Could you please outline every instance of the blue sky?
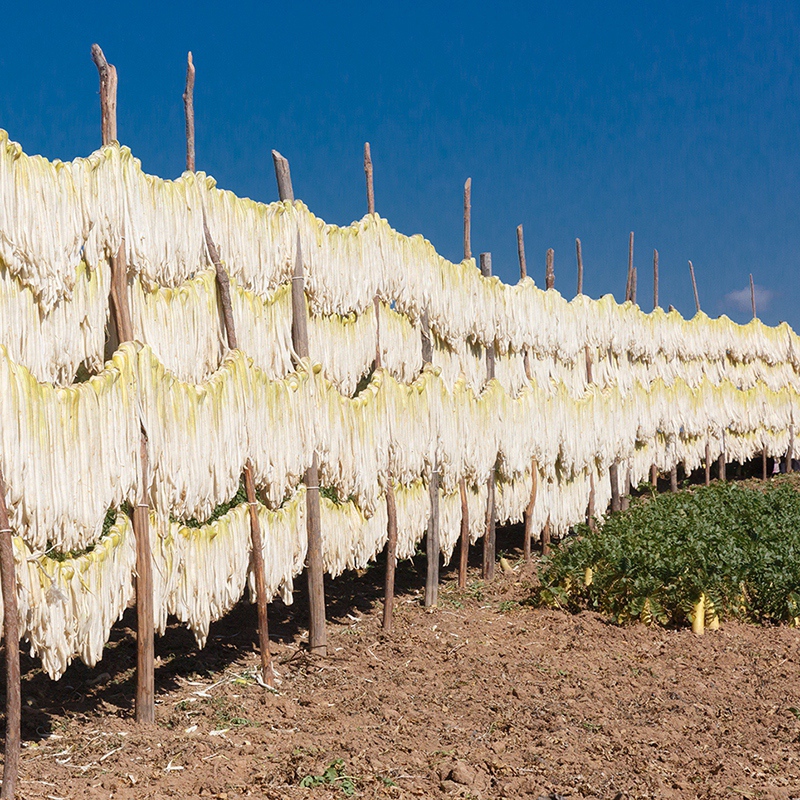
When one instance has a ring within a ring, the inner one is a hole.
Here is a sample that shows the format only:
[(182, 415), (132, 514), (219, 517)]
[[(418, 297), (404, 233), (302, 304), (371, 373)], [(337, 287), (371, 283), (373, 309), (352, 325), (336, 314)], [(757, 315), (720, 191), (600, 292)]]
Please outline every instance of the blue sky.
[(652, 250), (660, 250), (661, 300), (688, 315), (694, 312), (687, 260), (694, 262), (704, 311), (749, 319), (748, 273), (760, 287), (759, 314), (770, 324), (785, 319), (800, 329), (798, 262), (800, 258), (800, 6), (788, 2), (554, 3), (247, 3), (79, 4), (9, 4), (2, 10), (6, 35), (0, 53), (0, 125), (29, 152), (66, 159), (89, 153), (100, 142), (97, 76), (88, 51), (96, 40), (119, 71), (119, 135), (149, 171), (171, 178), (184, 166), (183, 92), (186, 52), (193, 50), (197, 71), (197, 166), (215, 176), (220, 186), (266, 202), (277, 197), (269, 150), (276, 148), (290, 159), (297, 196), (328, 221), (345, 224), (365, 213), (362, 142), (372, 142), (377, 210), (404, 233), (422, 232), (447, 258), (461, 258), (462, 183), (473, 178), (473, 252), (492, 251), (495, 273), (511, 283), (518, 278), (515, 225), (524, 224), (530, 273), (543, 284), (546, 248), (555, 248), (556, 287), (571, 298), (575, 290), (575, 236), (582, 238), (587, 294), (624, 293), (628, 231), (635, 231), (640, 305), (652, 307)]

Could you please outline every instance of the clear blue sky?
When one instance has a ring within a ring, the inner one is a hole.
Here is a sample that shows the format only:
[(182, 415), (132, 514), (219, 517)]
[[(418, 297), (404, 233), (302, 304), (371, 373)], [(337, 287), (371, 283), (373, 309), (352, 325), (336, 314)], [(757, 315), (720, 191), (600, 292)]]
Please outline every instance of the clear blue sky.
[(694, 312), (687, 261), (694, 261), (704, 311), (746, 321), (750, 314), (732, 293), (746, 289), (751, 271), (761, 291), (761, 317), (772, 324), (784, 318), (800, 329), (798, 262), (800, 258), (800, 6), (789, 2), (568, 3), (204, 3), (147, 3), (147, 10), (126, 3), (13, 3), (3, 7), (4, 40), (0, 52), (0, 125), (29, 152), (66, 159), (89, 153), (99, 141), (97, 76), (88, 51), (96, 40), (119, 71), (119, 135), (150, 172), (174, 178), (185, 164), (182, 94), (187, 50), (193, 50), (197, 71), (197, 166), (215, 176), (220, 186), (266, 202), (277, 198), (269, 150), (278, 148), (291, 162), (296, 194), (327, 221), (345, 224), (365, 213), (362, 149), (365, 139), (372, 145), (378, 211), (403, 233), (422, 232), (447, 258), (461, 258), (462, 182), (473, 178), (473, 251), (492, 251), (495, 272), (508, 282), (518, 278), (514, 227), (524, 223), (530, 272), (542, 284), (546, 248), (555, 248), (556, 287), (569, 297), (575, 292), (574, 238), (582, 238), (587, 294), (624, 293), (628, 231), (635, 231), (640, 305), (652, 306), (652, 249), (660, 249), (661, 305), (673, 304), (687, 316)]

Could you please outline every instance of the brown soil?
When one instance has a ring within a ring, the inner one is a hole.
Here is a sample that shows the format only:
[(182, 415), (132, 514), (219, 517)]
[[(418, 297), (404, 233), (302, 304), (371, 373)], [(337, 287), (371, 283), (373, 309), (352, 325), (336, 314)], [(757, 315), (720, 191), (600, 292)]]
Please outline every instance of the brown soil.
[[(272, 604), (271, 625), (281, 683), (277, 695), (266, 691), (252, 679), (259, 662), (254, 652), (255, 611), (244, 603), (213, 628), (207, 649), (197, 652), (190, 634), (175, 625), (157, 643), (157, 726), (140, 729), (132, 721), (134, 647), (127, 617), (115, 632), (105, 659), (94, 671), (76, 663), (59, 683), (51, 683), (30, 660), (23, 665), (23, 750), (19, 796), (26, 798), (308, 798), (467, 798), (783, 798), (800, 797), (800, 644), (796, 630), (725, 623), (720, 631), (697, 639), (690, 631), (615, 627), (594, 614), (571, 615), (524, 606), (534, 580), (534, 568), (522, 566), (510, 552), (516, 572), (484, 585), (473, 565), (467, 591), (457, 591), (453, 569), (445, 571), (439, 608), (427, 614), (420, 604), (425, 559), (400, 565), (395, 632), (385, 636), (380, 629), (382, 565), (328, 583), (329, 658), (312, 657), (304, 648), (302, 585), (294, 608)], [(316, 787), (305, 787), (339, 758), (342, 765)], [(520, 539), (518, 532), (509, 531), (500, 548)]]

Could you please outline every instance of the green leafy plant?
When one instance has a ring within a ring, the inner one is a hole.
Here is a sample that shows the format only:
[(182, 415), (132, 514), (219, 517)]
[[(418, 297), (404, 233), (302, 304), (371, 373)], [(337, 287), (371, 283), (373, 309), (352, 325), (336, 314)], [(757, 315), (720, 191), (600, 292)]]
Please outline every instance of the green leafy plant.
[(328, 766), (321, 775), (307, 775), (301, 779), (299, 785), (305, 788), (312, 788), (323, 785), (336, 785), (345, 797), (352, 797), (356, 791), (355, 781), (352, 777), (345, 774), (345, 768), (343, 759), (336, 759), (328, 765)]
[(711, 486), (634, 502), (628, 511), (611, 515), (595, 533), (586, 526), (578, 526), (577, 536), (560, 543), (543, 563), (532, 602), (571, 610), (594, 609), (622, 623), (638, 620), (647, 624), (686, 626), (702, 613), (705, 624), (713, 627), (721, 618), (734, 617), (756, 622), (782, 622), (800, 626), (800, 495), (789, 482), (776, 480), (764, 488), (752, 488), (730, 483), (716, 483)]

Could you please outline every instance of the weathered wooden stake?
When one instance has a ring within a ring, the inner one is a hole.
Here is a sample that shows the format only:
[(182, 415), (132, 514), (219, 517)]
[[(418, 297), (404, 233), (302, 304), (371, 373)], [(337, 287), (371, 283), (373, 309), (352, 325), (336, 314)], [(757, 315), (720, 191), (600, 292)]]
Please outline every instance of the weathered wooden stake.
[(653, 255), (653, 264), (654, 286), (654, 297), (653, 306), (654, 310), (659, 307), (659, 256), (658, 251), (654, 248)]
[(277, 151), (273, 149), (272, 154), (274, 166), (279, 193), (279, 200), (293, 202), (295, 199), (288, 160)]
[[(468, 498), (466, 480), (463, 476), (459, 482), (459, 489), (461, 506), (460, 551), (458, 578), (458, 585), (460, 589), (466, 588), (470, 540), (469, 527), (470, 529)], [(463, 217), (464, 239), (464, 259), (472, 258), (471, 243), (471, 178), (465, 182), (464, 193), (464, 213)], [(518, 239), (518, 246), (521, 239), (523, 227), (519, 226), (517, 231)]]
[(391, 479), (389, 477), (386, 493), (387, 515), (387, 536), (386, 556), (387, 560), (385, 576), (384, 597), (384, 604), (382, 622), (382, 629), (387, 632), (392, 630), (393, 619), (397, 542), (397, 515), (395, 494)]
[(634, 233), (630, 231), (629, 238), (629, 248), (628, 259), (627, 276), (625, 300), (629, 302), (632, 298), (633, 262)]
[(617, 463), (616, 461), (609, 466), (609, 476), (611, 488), (611, 513), (621, 511), (621, 506), (618, 475), (619, 469), (618, 461)]
[(633, 267), (632, 271), (631, 286), (631, 300), (634, 305), (636, 304), (637, 292), (637, 279), (638, 273), (636, 267)]
[[(323, 656), (327, 655), (327, 641), (325, 615), (324, 569), (322, 553), (318, 455), (315, 451), (304, 476), (306, 491), (307, 533), (308, 537), (306, 564), (309, 598), (309, 648), (312, 653)], [(298, 229), (295, 262), (292, 279), (292, 345), (297, 356), (301, 359), (309, 357), (309, 345), (307, 325), (307, 314), (300, 233)], [(294, 194), (288, 160), (274, 149), (272, 153), (280, 201), (294, 202)]]
[(583, 273), (582, 250), (581, 239), (576, 238), (577, 277), (577, 295), (583, 295)]
[[(135, 720), (141, 724), (152, 724), (155, 720), (154, 697), (154, 633), (152, 563), (149, 526), (147, 437), (143, 428), (140, 433), (140, 491), (132, 516), (132, 521), (136, 545), (137, 678), (135, 705)], [(101, 122), (102, 144), (107, 145), (117, 140), (117, 69), (107, 61), (100, 46), (94, 43), (91, 50), (93, 60), (98, 70), (100, 82)], [(134, 339), (127, 289), (127, 266), (124, 238), (116, 256), (111, 257), (111, 303), (120, 344)]]
[(107, 61), (102, 50), (98, 44), (93, 44), (91, 48), (92, 59), (96, 66), (100, 77), (101, 130), (103, 146), (117, 139), (117, 69)]
[[(658, 251), (654, 248), (653, 255), (653, 284), (654, 288), (653, 303), (653, 311), (659, 307), (659, 284), (658, 261)], [(651, 465), (650, 480), (652, 486), (657, 489), (659, 472), (655, 464)]]
[(520, 270), (520, 279), (527, 277), (527, 269), (525, 251), (523, 229), (523, 224), (518, 225), (516, 230), (517, 234), (517, 245)]
[[(393, 480), (390, 475), (387, 480), (385, 495), (387, 510), (387, 527), (386, 564), (384, 587), (384, 603), (382, 621), (382, 629), (386, 632), (390, 632), (393, 624), (394, 597), (396, 568), (397, 536), (397, 514)], [(369, 142), (364, 145), (364, 164), (366, 179), (368, 213), (373, 215), (375, 211), (373, 181), (373, 167)], [(375, 370), (382, 368), (380, 314), (380, 301), (377, 295), (374, 299), (374, 306), (376, 318), (376, 352), (374, 362)]]
[(19, 650), (19, 619), (15, 563), (11, 530), (6, 503), (5, 484), (2, 472), (0, 470), (0, 580), (4, 610), (4, 624), (3, 628), (6, 672), (6, 706), (3, 778), (0, 798), (14, 798), (18, 777), (21, 743), (21, 684)]
[(364, 146), (364, 167), (366, 180), (367, 202), (369, 214), (375, 214), (374, 184), (373, 181), (373, 165), (371, 157), (370, 143), (366, 142)]
[[(488, 490), (486, 514), (485, 534), (483, 544), (483, 554), (482, 575), (483, 579), (489, 581), (493, 580), (495, 568), (496, 542), (495, 509), (495, 483), (494, 464), (492, 466), (487, 486)], [(486, 349), (487, 382), (495, 378), (495, 350), (493, 342)], [(480, 268), (483, 276), (489, 278), (492, 274), (491, 253), (480, 253)]]
[[(439, 500), (439, 479), (438, 464), (434, 463), (431, 468), (431, 474), (429, 484), (429, 498), (431, 510), (427, 529), (426, 544), (426, 559), (427, 563), (425, 597), (425, 607), (430, 608), (436, 606), (438, 602), (439, 568), (440, 563)], [(424, 364), (432, 363), (433, 345), (433, 337), (430, 327), (428, 314), (426, 310), (422, 315), (421, 322), (422, 357)]]
[(677, 465), (670, 470), (670, 491), (673, 493), (677, 493), (679, 488), (678, 483), (678, 474)]
[(554, 288), (554, 250), (551, 248), (547, 250), (546, 257), (546, 267), (545, 286), (547, 290)]
[(710, 442), (707, 440), (705, 448), (705, 465), (704, 463), (705, 471), (705, 485), (708, 486), (710, 485), (711, 477), (711, 465), (710, 446)]
[[(757, 319), (757, 315), (755, 293), (753, 277), (752, 272), (749, 276), (751, 304), (752, 316), (754, 320)], [(762, 468), (762, 480), (768, 480), (767, 457), (767, 453), (766, 448), (762, 448), (761, 456)]]
[[(248, 504), (251, 536), (251, 553), (256, 592), (259, 642), (262, 670), (262, 680), (270, 687), (274, 687), (274, 671), (272, 663), (268, 626), (268, 603), (263, 555), (263, 542), (258, 511), (258, 505), (251, 463), (248, 458), (244, 468), (245, 489)], [(217, 288), (222, 309), (228, 347), (233, 350), (238, 348), (238, 339), (236, 334), (232, 310), (229, 276), (221, 262), (218, 251), (210, 233), (204, 210), (203, 219), (205, 240), (209, 255), (215, 270)]]
[[(531, 495), (523, 517), (524, 524), (523, 557), (526, 562), (530, 560), (532, 552), (533, 526), (533, 512), (537, 494), (538, 468), (536, 460), (532, 459), (531, 467), (532, 485)], [(523, 225), (518, 225), (517, 230), (517, 244), (521, 279), (527, 277), (527, 269), (523, 233)], [(531, 381), (531, 370), (528, 350), (526, 348), (523, 358), (524, 367), (527, 380)]]
[(696, 309), (696, 312), (699, 313), (701, 308), (698, 293), (696, 281), (695, 273), (693, 265), (691, 261), (688, 261), (689, 265), (694, 297)]
[(464, 189), (464, 249), (465, 259), (471, 258), (471, 177), (468, 177), (465, 182)]
[(196, 168), (195, 145), (195, 125), (193, 101), (193, 96), (196, 72), (194, 67), (192, 54), (190, 50), (187, 60), (187, 69), (185, 90), (183, 96), (185, 112), (186, 142), (186, 167), (187, 171), (194, 172)]

